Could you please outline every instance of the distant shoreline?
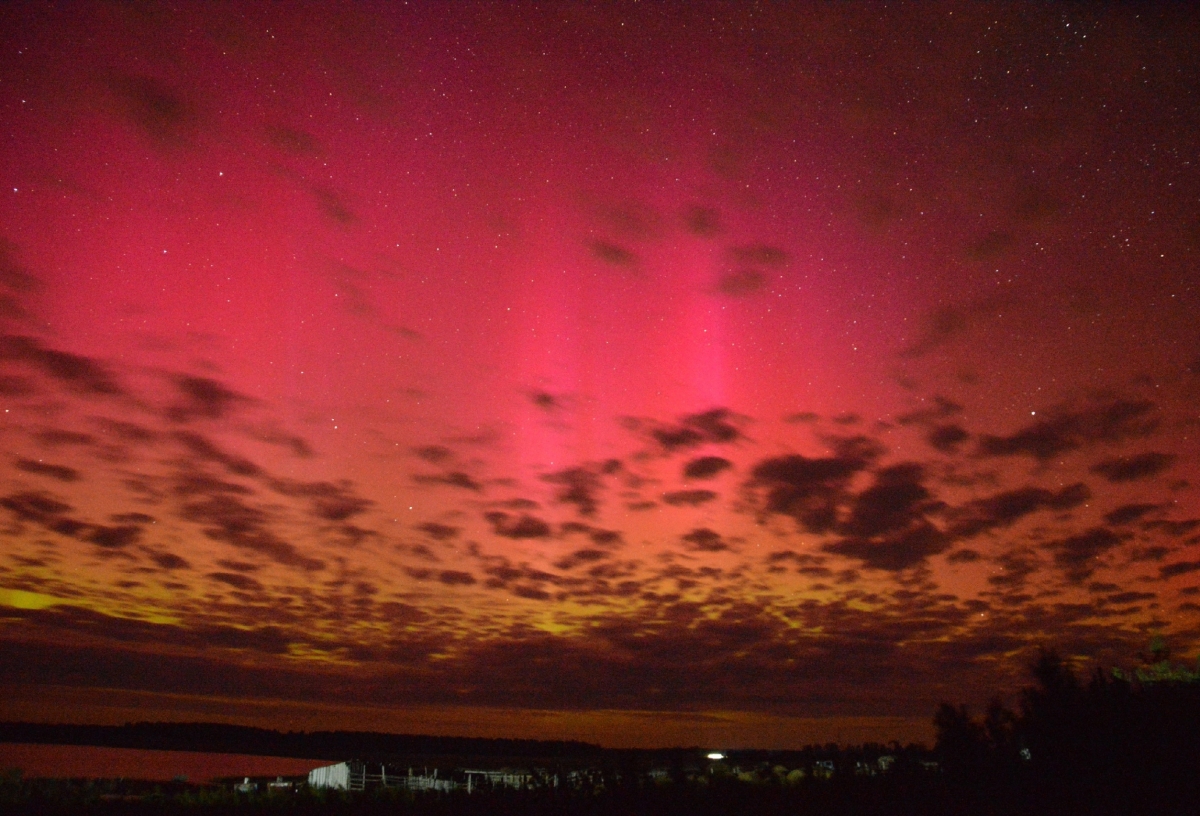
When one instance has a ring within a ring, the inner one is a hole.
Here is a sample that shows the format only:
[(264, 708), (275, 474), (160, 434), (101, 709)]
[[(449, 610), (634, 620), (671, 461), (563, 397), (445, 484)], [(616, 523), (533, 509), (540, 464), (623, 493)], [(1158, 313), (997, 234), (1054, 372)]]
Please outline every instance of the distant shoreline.
[(306, 776), (309, 770), (324, 764), (324, 760), (228, 753), (107, 747), (86, 745), (0, 742), (0, 771), (20, 769), (24, 778), (53, 778), (124, 779), (154, 781), (168, 781), (183, 777), (194, 784), (229, 777), (245, 777)]

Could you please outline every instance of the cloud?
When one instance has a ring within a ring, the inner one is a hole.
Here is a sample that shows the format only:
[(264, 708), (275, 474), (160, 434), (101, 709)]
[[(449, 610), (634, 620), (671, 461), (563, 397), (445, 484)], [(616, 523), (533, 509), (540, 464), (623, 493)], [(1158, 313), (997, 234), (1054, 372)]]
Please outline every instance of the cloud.
[(1161, 508), (1159, 504), (1143, 503), (1121, 505), (1107, 513), (1104, 518), (1111, 525), (1123, 525), (1137, 521), (1147, 514)]
[(730, 247), (727, 252), (730, 258), (737, 263), (775, 267), (784, 266), (788, 260), (788, 253), (780, 248), (764, 244), (755, 244)]
[(307, 556), (269, 529), (270, 518), (265, 511), (250, 506), (236, 496), (227, 492), (209, 490), (205, 498), (185, 504), (179, 511), (183, 519), (203, 525), (203, 533), (209, 538), (248, 551), (260, 554), (282, 565), (311, 572), (325, 569), (325, 563), (318, 559)]
[(922, 519), (924, 510), (928, 509), (930, 494), (922, 483), (924, 476), (923, 467), (914, 463), (903, 463), (883, 468), (875, 474), (875, 484), (856, 496), (851, 508), (850, 516), (840, 529), (850, 536), (870, 538), (903, 529)]
[(419, 484), (435, 485), (441, 484), (481, 493), (483, 489), (481, 484), (477, 482), (467, 473), (460, 471), (451, 471), (444, 474), (437, 475), (419, 474), (413, 476), (414, 481)]
[(583, 564), (592, 563), (609, 558), (610, 554), (606, 551), (597, 549), (585, 548), (576, 551), (555, 563), (555, 567), (562, 570), (568, 570)]
[(174, 434), (174, 438), (181, 443), (192, 454), (202, 460), (220, 464), (231, 474), (242, 476), (259, 476), (262, 472), (260, 467), (248, 459), (227, 453), (221, 449), (207, 438), (197, 433), (180, 431)]
[(1164, 579), (1170, 578), (1179, 575), (1200, 571), (1200, 561), (1186, 561), (1182, 562), (1176, 562), (1162, 566), (1160, 569), (1160, 577)]
[(638, 258), (636, 254), (622, 246), (611, 242), (600, 240), (592, 240), (587, 244), (592, 256), (607, 264), (633, 270), (638, 264)]
[(733, 297), (745, 297), (759, 292), (768, 286), (768, 277), (763, 273), (754, 269), (741, 269), (733, 271), (722, 273), (718, 280), (717, 291), (722, 294)]
[(221, 419), (227, 416), (231, 409), (240, 404), (249, 404), (252, 400), (233, 391), (221, 383), (211, 378), (183, 375), (172, 378), (181, 400), (167, 410), (167, 416), (172, 420), (178, 422), (186, 422), (196, 418), (211, 419)]
[(683, 478), (688, 479), (708, 479), (714, 477), (723, 471), (732, 467), (732, 463), (727, 459), (716, 456), (708, 456), (695, 459), (686, 464), (683, 471)]
[(970, 438), (970, 433), (957, 424), (942, 424), (929, 429), (926, 435), (928, 443), (937, 450), (949, 454), (956, 453), (961, 444)]
[(942, 307), (927, 315), (919, 337), (901, 352), (900, 357), (910, 359), (921, 358), (964, 334), (977, 325), (989, 319), (1001, 309), (1012, 304), (1009, 299), (997, 297), (989, 297), (966, 304)]
[(425, 533), (436, 541), (446, 541), (457, 537), (461, 532), (460, 528), (455, 527), (434, 522), (427, 522), (418, 526), (417, 529)]
[(315, 516), (327, 521), (343, 521), (364, 512), (375, 503), (354, 493), (352, 483), (346, 481), (336, 484), (328, 482), (302, 482), (284, 479), (275, 479), (270, 482), (272, 488), (283, 495), (309, 499), (311, 512)]
[(1076, 483), (1054, 491), (1042, 488), (1028, 487), (1001, 492), (982, 499), (975, 500), (950, 512), (952, 523), (950, 527), (951, 534), (956, 537), (969, 538), (993, 529), (1010, 526), (1026, 516), (1044, 510), (1067, 510), (1080, 506), (1093, 495), (1084, 483)]
[(450, 570), (445, 570), (438, 573), (438, 581), (449, 586), (466, 586), (473, 585), (478, 582), (475, 577), (470, 573), (462, 571)]
[(1096, 527), (1079, 534), (1064, 538), (1048, 545), (1054, 552), (1054, 563), (1063, 569), (1068, 579), (1075, 583), (1080, 583), (1091, 575), (1099, 565), (1099, 559), (1106, 552), (1120, 545), (1122, 538), (1107, 528)]
[(125, 525), (109, 526), (92, 523), (75, 518), (67, 514), (74, 510), (71, 506), (44, 493), (27, 491), (9, 495), (0, 500), (0, 506), (10, 511), (19, 522), (36, 524), (46, 530), (82, 541), (86, 541), (108, 550), (118, 550), (136, 542), (140, 537), (142, 528), (136, 525)]
[(704, 443), (728, 444), (739, 440), (743, 435), (734, 423), (735, 415), (726, 408), (715, 408), (704, 412), (686, 416), (676, 425), (659, 425), (651, 430), (651, 437), (668, 451), (699, 446)]
[(695, 489), (697, 490), (684, 490), (665, 493), (662, 497), (663, 503), (673, 506), (696, 506), (716, 499), (718, 494), (710, 490)]
[(1148, 452), (1140, 454), (1116, 457), (1104, 460), (1091, 467), (1091, 471), (1102, 475), (1109, 481), (1115, 483), (1140, 480), (1157, 475), (1169, 469), (1177, 459), (1176, 455), (1154, 452)]
[(515, 518), (509, 514), (501, 511), (493, 511), (485, 514), (485, 519), (491, 523), (496, 534), (507, 538), (520, 539), (545, 538), (551, 534), (551, 528), (546, 522), (528, 514), (522, 514), (519, 518)]
[(77, 482), (80, 476), (78, 470), (65, 466), (46, 463), (21, 458), (16, 461), (16, 467), (20, 470), (30, 473), (47, 476), (65, 482)]
[(245, 592), (262, 592), (264, 589), (263, 585), (255, 579), (243, 574), (224, 572), (213, 572), (208, 574), (207, 577), (219, 582), (223, 583)]
[(562, 489), (556, 494), (557, 502), (575, 505), (580, 515), (586, 517), (595, 515), (598, 505), (597, 494), (601, 485), (599, 477), (588, 468), (576, 467), (554, 473), (543, 475), (542, 480), (552, 484), (561, 485)]
[(122, 103), (125, 115), (150, 140), (163, 147), (175, 147), (190, 141), (198, 121), (197, 112), (194, 105), (177, 89), (153, 77), (142, 75), (119, 75), (111, 78), (110, 85)]
[(718, 533), (708, 528), (697, 528), (682, 536), (682, 540), (689, 545), (689, 549), (700, 552), (716, 552), (728, 550), (729, 546)]
[(41, 342), (33, 338), (15, 335), (1, 335), (0, 340), (0, 360), (22, 362), (81, 393), (98, 396), (118, 396), (125, 393), (103, 365), (91, 358), (45, 347)]
[(1009, 436), (982, 435), (979, 440), (979, 452), (986, 456), (1006, 456), (1025, 454), (1044, 461), (1060, 454), (1102, 442), (1115, 442), (1147, 436), (1157, 428), (1157, 420), (1152, 415), (1156, 406), (1150, 401), (1116, 399), (1104, 404), (1076, 411), (1060, 411), (1031, 424)]
[(453, 458), (453, 453), (448, 447), (437, 445), (426, 446), (415, 448), (413, 452), (420, 458), (433, 464), (442, 464)]
[(691, 206), (684, 215), (684, 222), (689, 232), (701, 237), (708, 238), (714, 237), (721, 232), (720, 213), (715, 209), (699, 206)]
[(831, 532), (837, 523), (839, 506), (847, 499), (847, 490), (851, 479), (870, 465), (875, 454), (866, 448), (856, 450), (853, 445), (843, 445), (841, 455), (821, 458), (809, 458), (798, 454), (769, 458), (758, 463), (752, 470), (747, 486), (752, 495), (757, 496), (763, 513), (788, 515), (798, 521), (805, 530), (814, 533)]

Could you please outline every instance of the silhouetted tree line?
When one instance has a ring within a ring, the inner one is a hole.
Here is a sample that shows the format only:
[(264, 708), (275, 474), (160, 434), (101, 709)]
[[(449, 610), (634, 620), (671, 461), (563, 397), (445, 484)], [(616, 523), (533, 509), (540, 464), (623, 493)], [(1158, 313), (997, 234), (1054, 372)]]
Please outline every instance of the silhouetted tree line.
[(1015, 811), (1025, 804), (1040, 812), (1107, 814), (1200, 813), (1200, 672), (1172, 662), (1164, 640), (1156, 636), (1137, 670), (1096, 670), (1087, 681), (1081, 680), (1055, 651), (1042, 650), (1031, 668), (1034, 683), (1020, 692), (1018, 710), (1010, 710), (995, 698), (981, 718), (973, 718), (965, 706), (941, 705), (935, 717), (937, 736), (936, 752), (950, 783), (962, 793), (970, 792), (993, 807), (1001, 804)]

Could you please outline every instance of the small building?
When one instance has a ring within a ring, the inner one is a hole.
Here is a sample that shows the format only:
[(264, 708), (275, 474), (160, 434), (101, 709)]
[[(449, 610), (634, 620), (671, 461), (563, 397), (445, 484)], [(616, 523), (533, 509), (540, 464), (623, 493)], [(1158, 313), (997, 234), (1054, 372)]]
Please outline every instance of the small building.
[(406, 769), (374, 761), (352, 760), (312, 769), (309, 773), (307, 782), (311, 788), (360, 791), (378, 787), (401, 788), (412, 790), (425, 790), (448, 791), (461, 787), (460, 783), (448, 777), (439, 778), (437, 768), (430, 774), (427, 768), (423, 774), (414, 774), (411, 767)]

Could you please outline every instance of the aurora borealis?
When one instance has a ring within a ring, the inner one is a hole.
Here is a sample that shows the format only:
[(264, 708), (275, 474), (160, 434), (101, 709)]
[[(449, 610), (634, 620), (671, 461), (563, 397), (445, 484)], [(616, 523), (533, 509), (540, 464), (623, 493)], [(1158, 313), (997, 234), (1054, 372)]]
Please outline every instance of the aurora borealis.
[(1200, 328), (1199, 15), (1184, 7), (994, 4), (13, 4), (0, 8), (0, 238), (0, 649), (5, 670), (0, 718), (53, 720), (218, 719), (287, 728), (354, 728), (594, 740), (607, 745), (797, 745), (808, 741), (925, 738), (938, 700), (980, 702), (1018, 682), (1038, 645), (1053, 645), (1083, 666), (1130, 661), (1156, 632), (1187, 658), (1200, 646)]

